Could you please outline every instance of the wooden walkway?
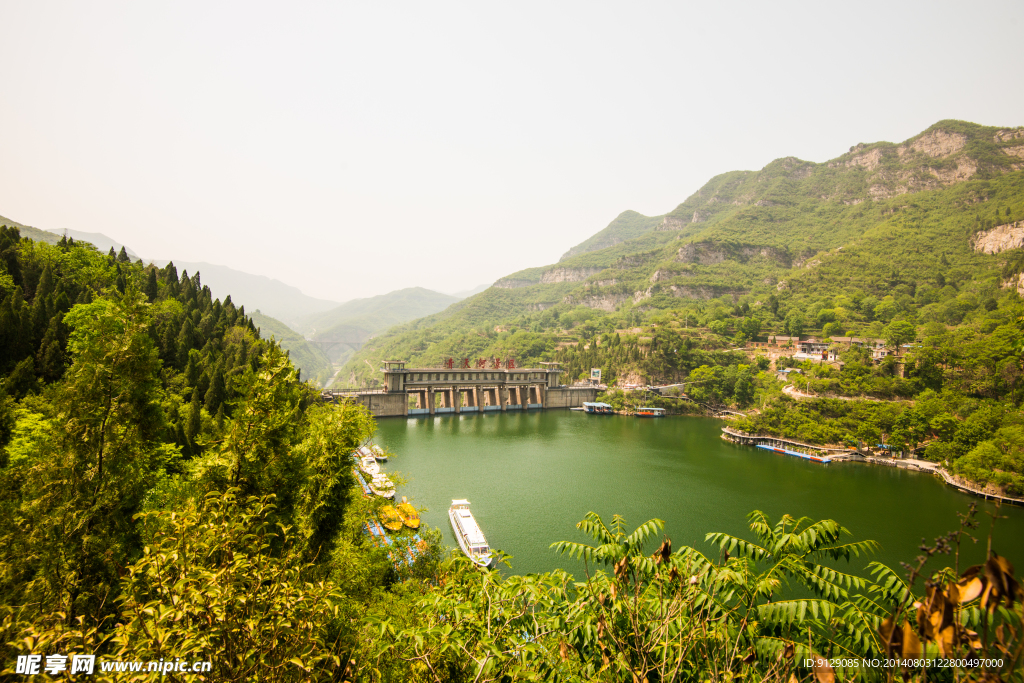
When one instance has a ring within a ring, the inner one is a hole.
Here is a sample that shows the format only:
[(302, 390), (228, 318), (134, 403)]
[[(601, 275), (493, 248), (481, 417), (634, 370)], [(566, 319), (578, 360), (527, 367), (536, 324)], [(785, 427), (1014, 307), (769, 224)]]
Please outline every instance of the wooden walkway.
[(996, 494), (971, 486), (963, 482), (957, 481), (957, 479), (941, 468), (936, 468), (934, 471), (941, 475), (947, 484), (960, 490), (986, 499), (997, 500), (1012, 505), (1024, 505), (1024, 499)]

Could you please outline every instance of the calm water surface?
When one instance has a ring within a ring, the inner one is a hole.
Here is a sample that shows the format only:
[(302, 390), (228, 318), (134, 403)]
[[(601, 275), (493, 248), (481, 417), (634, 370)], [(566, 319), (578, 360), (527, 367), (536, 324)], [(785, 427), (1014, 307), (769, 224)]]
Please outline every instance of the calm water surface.
[[(582, 566), (554, 553), (548, 546), (558, 540), (588, 541), (574, 526), (589, 511), (596, 511), (609, 524), (613, 513), (626, 517), (628, 531), (654, 516), (665, 521), (665, 532), (676, 546), (683, 544), (714, 552), (703, 540), (706, 532), (722, 531), (753, 538), (745, 524), (746, 514), (757, 508), (775, 520), (782, 514), (835, 519), (850, 530), (854, 539), (875, 539), (883, 546), (876, 558), (894, 567), (914, 557), (923, 536), (929, 539), (957, 527), (957, 515), (977, 500), (981, 511), (994, 510), (993, 505), (954, 490), (932, 475), (854, 463), (818, 464), (721, 440), (721, 421), (705, 418), (679, 417), (644, 419), (621, 416), (591, 416), (571, 411), (535, 411), (518, 413), (380, 420), (377, 441), (396, 455), (385, 467), (409, 479), (400, 492), (419, 508), (427, 508), (423, 521), (444, 531), (447, 544), (457, 547), (446, 517), (452, 498), (467, 498), (492, 547), (511, 554), (514, 573), (541, 572), (561, 567), (582, 577)], [(1024, 509), (1003, 507), (992, 547), (1024, 570)], [(972, 563), (984, 558), (985, 538), (970, 549)], [(868, 562), (862, 559), (852, 564), (859, 569)], [(986, 532), (990, 517), (981, 514)]]

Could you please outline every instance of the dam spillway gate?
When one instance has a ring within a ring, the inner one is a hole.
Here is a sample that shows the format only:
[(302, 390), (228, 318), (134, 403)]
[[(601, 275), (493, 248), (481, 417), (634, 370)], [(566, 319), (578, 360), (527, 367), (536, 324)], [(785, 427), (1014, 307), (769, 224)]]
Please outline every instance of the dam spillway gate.
[(541, 368), (406, 368), (403, 361), (385, 361), (382, 370), (384, 376), (383, 389), (374, 391), (331, 392), (331, 399), (347, 398), (365, 405), (375, 417), (473, 413), (551, 408), (573, 408), (594, 400), (599, 390), (596, 386), (565, 386), (560, 383), (561, 370), (554, 364)]

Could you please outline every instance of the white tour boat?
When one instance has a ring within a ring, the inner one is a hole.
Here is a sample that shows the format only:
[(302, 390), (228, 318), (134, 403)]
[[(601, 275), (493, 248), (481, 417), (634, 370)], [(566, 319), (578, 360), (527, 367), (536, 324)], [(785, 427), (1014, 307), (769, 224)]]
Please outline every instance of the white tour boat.
[(383, 473), (378, 473), (372, 477), (369, 487), (374, 494), (385, 498), (394, 499), (396, 490), (394, 483)]
[(373, 444), (370, 449), (377, 462), (387, 462), (388, 458), (386, 454), (380, 446), (376, 444)]
[(365, 455), (359, 458), (359, 466), (362, 471), (371, 478), (375, 478), (382, 473), (381, 468), (371, 453), (370, 455)]
[(464, 553), (474, 564), (487, 568), (491, 563), (492, 559), (486, 539), (469, 509), (470, 501), (463, 499), (453, 500), (449, 512), (449, 516), (452, 527), (460, 547)]

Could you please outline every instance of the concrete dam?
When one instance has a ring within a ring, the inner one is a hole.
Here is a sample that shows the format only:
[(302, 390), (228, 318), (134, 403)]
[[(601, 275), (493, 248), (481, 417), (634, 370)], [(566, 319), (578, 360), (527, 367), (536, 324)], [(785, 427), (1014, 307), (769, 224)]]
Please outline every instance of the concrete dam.
[(382, 370), (384, 377), (383, 389), (373, 391), (325, 392), (325, 399), (336, 400), (344, 398), (356, 401), (366, 406), (375, 417), (404, 417), (420, 415), (453, 414), (499, 411), (581, 407), (584, 402), (593, 402), (600, 390), (595, 386), (566, 386), (559, 383), (561, 371), (554, 363), (542, 368), (406, 368), (404, 361), (385, 361)]

